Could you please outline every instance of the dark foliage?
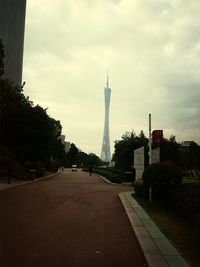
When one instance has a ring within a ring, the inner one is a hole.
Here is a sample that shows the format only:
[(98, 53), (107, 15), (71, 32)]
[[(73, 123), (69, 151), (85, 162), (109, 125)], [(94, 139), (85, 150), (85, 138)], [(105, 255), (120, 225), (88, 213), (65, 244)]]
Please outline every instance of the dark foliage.
[[(127, 176), (124, 172), (118, 170), (113, 168), (94, 168), (93, 171), (94, 172), (106, 178), (110, 181), (114, 183), (131, 182), (133, 182), (133, 178), (132, 175)], [(88, 171), (87, 168), (86, 171)]]
[[(2, 158), (1, 166), (4, 170), (9, 169), (5, 166), (10, 166), (17, 171), (20, 167), (19, 166), (28, 166), (30, 163), (36, 167), (44, 165), (48, 161), (60, 163), (64, 160), (65, 150), (60, 138), (62, 128), (60, 122), (52, 118), (47, 114), (47, 110), (38, 105), (34, 106), (32, 101), (23, 94), (23, 88), (13, 83), (12, 81), (3, 79), (4, 67), (3, 61), (4, 53), (2, 45), (0, 41), (0, 124), (1, 134), (0, 138), (1, 154), (1, 160)], [(12, 157), (8, 156), (11, 151)], [(7, 154), (6, 154), (2, 151), (7, 151)], [(7, 171), (7, 173), (12, 173), (11, 171)], [(11, 174), (13, 178), (15, 174)]]
[(189, 221), (194, 225), (197, 235), (200, 236), (200, 183), (186, 183), (181, 185), (178, 189), (171, 194), (171, 206), (176, 212)]
[(77, 164), (77, 160), (78, 154), (79, 153), (78, 149), (75, 144), (72, 143), (70, 146), (70, 150), (68, 152), (65, 157), (65, 164), (64, 162), (65, 167), (70, 167), (74, 164)]
[(142, 177), (141, 179), (137, 179), (134, 183), (134, 187), (135, 193), (139, 196), (143, 197), (147, 199), (148, 197), (149, 192), (149, 188), (146, 186), (144, 186)]
[(148, 140), (145, 136), (142, 130), (139, 136), (137, 136), (133, 131), (131, 132), (127, 132), (123, 135), (121, 140), (115, 141), (115, 151), (113, 156), (113, 160), (116, 164), (116, 168), (120, 169), (122, 171), (131, 171), (134, 160), (134, 150), (142, 146), (146, 147), (145, 148), (145, 165), (149, 164), (148, 163)]
[(92, 153), (87, 154), (87, 153), (80, 151), (77, 148), (74, 144), (71, 144), (69, 152), (66, 154), (65, 161), (65, 165), (66, 167), (70, 167), (74, 164), (78, 165), (78, 167), (83, 168), (91, 166), (100, 166), (102, 165), (102, 161), (101, 160), (98, 156)]
[(183, 168), (188, 169), (200, 169), (200, 146), (198, 146), (198, 144), (194, 142), (191, 142), (189, 147), (179, 147), (180, 160), (180, 164)]
[(44, 160), (51, 157), (61, 159), (64, 153), (64, 148), (59, 139), (62, 128), (59, 121), (57, 121), (49, 116), (44, 108), (38, 105), (35, 107), (28, 97), (25, 97), (20, 87), (15, 85), (11, 82), (6, 80), (0, 80), (0, 99), (1, 111), (0, 115), (1, 125), (1, 138), (0, 140), (1, 146), (11, 151), (15, 154), (17, 160), (24, 164), (27, 161), (33, 161)]
[(162, 162), (166, 160), (171, 160), (176, 163), (178, 163), (179, 159), (178, 150), (179, 145), (176, 141), (176, 140), (175, 136), (171, 135), (169, 139), (164, 138), (162, 143), (160, 145), (160, 161)]
[[(162, 191), (164, 196), (160, 199), (156, 199), (157, 203), (159, 203), (159, 205), (163, 205), (163, 197), (167, 197), (167, 201), (164, 201), (165, 207), (173, 211), (178, 214), (183, 218), (190, 222), (192, 226), (195, 230), (197, 235), (200, 236), (200, 183), (199, 183), (195, 180), (196, 181), (192, 180), (189, 182), (184, 182), (180, 185), (176, 186), (176, 190), (172, 190), (166, 194), (166, 193)], [(143, 179), (138, 179), (134, 184), (134, 188), (137, 195), (143, 197), (147, 199), (148, 197), (149, 192), (148, 190), (148, 186), (144, 185), (144, 183)], [(153, 190), (153, 194), (155, 193)]]
[(172, 192), (179, 187), (182, 181), (182, 174), (180, 168), (177, 167), (173, 165), (168, 165), (164, 163), (158, 163), (150, 165), (148, 168), (146, 168), (143, 174), (143, 178), (144, 186), (148, 188), (151, 186), (152, 188), (152, 192), (153, 200), (161, 200), (165, 202), (169, 201), (169, 197)]
[(1, 148), (0, 151), (0, 174), (1, 180), (3, 180), (9, 182), (10, 182), (11, 178), (17, 179), (19, 178), (23, 179), (26, 178), (26, 174), (24, 166), (22, 165), (14, 159), (14, 154), (9, 151), (5, 149)]
[[(113, 162), (114, 160), (116, 164), (116, 168), (117, 168), (123, 171), (131, 171), (134, 160), (134, 150), (144, 146), (144, 161), (145, 167), (147, 167), (149, 163), (148, 150), (149, 150), (148, 145), (148, 138), (146, 138), (143, 131), (142, 130), (138, 136), (137, 136), (134, 131), (130, 132), (127, 132), (123, 135), (121, 140), (119, 140), (115, 141), (115, 149), (113, 157)], [(164, 138), (162, 143), (158, 145), (152, 145), (152, 148), (160, 147), (160, 158), (161, 162), (168, 160), (169, 161), (170, 160), (176, 163), (178, 163), (179, 159), (178, 150), (179, 145), (176, 141), (175, 136), (172, 136), (168, 139)]]
[[(102, 165), (102, 161), (101, 160), (98, 156), (93, 153), (86, 154), (86, 153), (84, 154), (88, 155), (85, 158), (85, 165), (83, 166), (91, 166), (95, 167), (96, 166), (100, 166)], [(84, 153), (82, 152), (79, 153), (78, 158), (81, 165), (82, 165), (81, 159), (80, 155), (81, 157), (80, 153)]]

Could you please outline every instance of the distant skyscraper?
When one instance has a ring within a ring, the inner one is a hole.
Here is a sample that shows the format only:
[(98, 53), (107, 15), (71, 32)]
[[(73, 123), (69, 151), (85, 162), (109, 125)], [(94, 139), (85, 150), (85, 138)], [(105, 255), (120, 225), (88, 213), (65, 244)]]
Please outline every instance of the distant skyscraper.
[(102, 146), (101, 157), (102, 161), (106, 162), (110, 162), (111, 158), (110, 151), (110, 142), (109, 125), (109, 113), (110, 105), (111, 89), (109, 88), (109, 84), (108, 77), (107, 75), (107, 83), (106, 88), (104, 88), (105, 107), (105, 115), (104, 128), (103, 139)]
[(22, 81), (22, 74), (23, 58), (24, 36), (25, 22), (26, 4), (26, 0), (0, 0), (0, 38), (2, 41), (5, 51), (5, 56), (4, 60), (5, 66), (4, 71), (5, 69), (5, 78), (11, 79), (17, 84), (21, 85)]

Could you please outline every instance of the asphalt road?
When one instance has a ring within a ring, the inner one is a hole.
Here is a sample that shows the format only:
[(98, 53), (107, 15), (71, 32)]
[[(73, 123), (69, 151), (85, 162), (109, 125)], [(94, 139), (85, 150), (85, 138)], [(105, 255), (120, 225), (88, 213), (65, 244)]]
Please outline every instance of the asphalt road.
[(0, 192), (0, 225), (1, 233), (0, 238), (1, 267), (130, 267), (140, 267), (145, 266), (145, 260), (140, 248), (131, 228), (127, 217), (120, 201), (118, 197), (118, 193), (124, 191), (130, 191), (130, 187), (118, 186), (107, 184), (94, 174), (90, 177), (88, 173), (78, 172), (66, 172), (52, 178), (6, 190)]

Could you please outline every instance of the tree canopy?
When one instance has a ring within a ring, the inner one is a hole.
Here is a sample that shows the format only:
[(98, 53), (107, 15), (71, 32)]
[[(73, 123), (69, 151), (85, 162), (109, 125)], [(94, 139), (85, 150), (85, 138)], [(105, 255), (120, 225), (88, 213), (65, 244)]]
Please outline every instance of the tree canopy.
[(72, 143), (69, 151), (66, 155), (65, 166), (67, 167), (71, 167), (71, 165), (76, 164), (80, 167), (97, 166), (103, 165), (101, 160), (98, 156), (93, 153), (90, 153), (88, 154), (82, 151), (79, 151), (75, 144)]
[[(134, 131), (128, 132), (126, 131), (123, 135), (121, 140), (116, 140), (115, 143), (115, 149), (112, 160), (115, 162), (117, 168), (123, 171), (130, 171), (132, 167), (134, 159), (134, 150), (142, 146), (144, 146), (146, 151), (148, 148), (148, 140), (145, 136), (143, 131), (141, 131), (138, 137)], [(145, 160), (147, 161), (147, 159), (145, 156)]]
[(33, 160), (42, 160), (53, 157), (61, 159), (64, 148), (59, 139), (62, 128), (60, 122), (51, 117), (47, 114), (47, 110), (38, 105), (34, 106), (27, 96), (25, 97), (21, 88), (9, 81), (0, 79), (0, 99), (1, 111), (0, 115), (1, 125), (1, 146), (9, 150), (14, 152), (16, 157), (22, 161)]
[[(123, 135), (121, 140), (116, 140), (115, 143), (115, 150), (113, 156), (113, 161), (115, 161), (116, 167), (121, 170), (124, 171), (130, 171), (134, 162), (134, 150), (139, 148), (140, 147), (144, 146), (145, 153), (144, 158), (145, 167), (147, 167), (149, 162), (148, 152), (149, 148), (148, 147), (148, 143), (149, 139), (147, 138), (142, 130), (139, 134), (140, 135), (136, 135), (134, 131), (130, 131), (132, 132), (126, 132)], [(176, 140), (175, 136), (171, 135), (169, 139), (165, 138), (163, 138), (163, 140), (161, 144), (157, 145), (152, 144), (152, 148), (160, 147), (160, 158), (161, 162), (167, 160), (171, 160), (176, 163), (179, 163), (179, 156), (178, 149), (179, 145), (176, 141)], [(193, 150), (197, 151), (197, 149), (195, 145), (194, 144), (195, 149)]]
[(0, 123), (1, 133), (0, 144), (2, 149), (12, 152), (13, 158), (23, 164), (28, 161), (40, 162), (44, 162), (53, 158), (55, 160), (60, 162), (63, 160), (65, 152), (63, 144), (61, 142), (60, 138), (62, 127), (59, 121), (52, 118), (47, 114), (47, 109), (45, 109), (39, 105), (34, 106), (33, 102), (29, 100), (29, 97), (26, 97), (23, 92), (23, 88), (15, 84), (11, 81), (3, 78), (4, 68), (3, 60), (4, 56), (3, 46), (0, 41)]

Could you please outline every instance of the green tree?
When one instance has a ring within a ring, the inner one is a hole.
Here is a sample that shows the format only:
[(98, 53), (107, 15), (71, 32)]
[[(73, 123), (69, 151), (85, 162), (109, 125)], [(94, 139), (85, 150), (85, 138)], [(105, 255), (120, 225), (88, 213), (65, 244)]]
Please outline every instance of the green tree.
[(197, 146), (199, 145), (195, 142), (191, 142), (190, 147), (190, 152), (192, 159), (193, 163), (193, 167), (200, 168), (200, 146)]
[(81, 150), (78, 154), (77, 160), (77, 164), (81, 167), (87, 167), (88, 165), (88, 154), (82, 151)]
[(78, 149), (75, 144), (72, 143), (70, 147), (70, 149), (66, 156), (66, 164), (69, 168), (70, 167), (72, 166), (70, 165), (77, 164), (78, 156)]
[[(47, 114), (47, 110), (38, 105), (34, 106), (33, 102), (29, 98), (24, 95), (22, 87), (15, 85), (12, 81), (2, 78), (4, 71), (4, 66), (3, 62), (4, 54), (2, 43), (0, 41), (0, 123), (1, 133), (0, 144), (3, 158), (6, 159), (5, 153), (13, 156), (8, 156), (9, 162), (16, 161), (27, 166), (26, 162), (33, 162), (37, 165), (42, 165), (46, 162), (52, 159), (59, 164), (64, 161), (65, 153), (64, 146), (61, 141), (60, 134), (61, 136), (62, 127), (59, 121), (52, 118)], [(4, 161), (6, 165), (5, 159)]]
[(124, 171), (131, 171), (132, 166), (134, 161), (134, 150), (142, 146), (145, 146), (145, 152), (146, 150), (145, 156), (145, 160), (147, 164), (147, 154), (148, 144), (148, 140), (145, 136), (143, 131), (140, 132), (139, 136), (136, 135), (134, 131), (130, 131), (132, 132), (125, 132), (125, 135), (124, 133), (121, 140), (119, 140), (115, 141), (115, 150), (113, 156), (113, 161), (115, 161), (116, 167), (121, 170)]
[(175, 162), (176, 163), (178, 163), (179, 159), (178, 150), (179, 145), (176, 141), (176, 140), (175, 136), (171, 135), (169, 139), (165, 138), (164, 137), (163, 142), (159, 145), (160, 147), (160, 158), (161, 162), (167, 160), (171, 160)]
[(102, 161), (101, 160), (97, 155), (93, 153), (89, 153), (88, 156), (88, 166), (101, 166), (102, 165)]
[(81, 167), (87, 167), (92, 165), (93, 166), (100, 166), (102, 165), (102, 161), (101, 160), (96, 154), (92, 153), (87, 154), (87, 153), (81, 151), (78, 153), (77, 160), (77, 164)]

